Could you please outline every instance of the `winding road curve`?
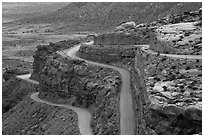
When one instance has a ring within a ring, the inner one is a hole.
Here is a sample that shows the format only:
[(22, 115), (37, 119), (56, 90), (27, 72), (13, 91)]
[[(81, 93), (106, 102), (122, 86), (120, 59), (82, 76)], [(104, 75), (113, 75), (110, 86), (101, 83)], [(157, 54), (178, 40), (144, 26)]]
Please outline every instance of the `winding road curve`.
[[(132, 100), (130, 89), (130, 73), (126, 70), (122, 68), (116, 67), (91, 61), (85, 60), (76, 56), (76, 52), (79, 50), (80, 46), (81, 45), (78, 45), (74, 47), (60, 52), (62, 56), (69, 56), (76, 59), (83, 60), (90, 64), (95, 65), (101, 66), (114, 69), (115, 70), (120, 72), (122, 79), (122, 86), (120, 98), (120, 126), (121, 134), (124, 135), (133, 135), (134, 133), (134, 129), (135, 125), (134, 120), (134, 113), (133, 109)], [(45, 103), (50, 105), (64, 107), (74, 110), (78, 115), (79, 127), (81, 135), (82, 134), (92, 134), (91, 131), (90, 127), (91, 115), (89, 112), (84, 109), (75, 107), (68, 105), (61, 104), (57, 104), (42, 100), (43, 99), (38, 98), (38, 94), (40, 93), (35, 93), (31, 95), (31, 97), (32, 99), (38, 102)], [(35, 84), (39, 84), (38, 82), (30, 79), (29, 78), (31, 74), (26, 74), (28, 75), (24, 75), (18, 76), (19, 78), (24, 79), (30, 82)]]
[[(202, 55), (184, 55), (170, 54), (166, 54), (160, 53), (160, 56), (164, 56), (172, 58), (188, 59), (197, 59), (201, 60), (202, 59)], [(149, 54), (157, 55), (158, 53), (150, 49), (150, 45), (134, 45), (137, 47), (141, 47), (141, 49), (145, 52)]]
[(81, 45), (79, 45), (67, 50), (68, 57), (69, 56), (73, 58), (81, 60), (86, 61), (86, 63), (90, 64), (104, 67), (111, 68), (119, 72), (120, 72), (122, 79), (122, 84), (120, 98), (120, 127), (121, 135), (134, 135), (134, 130), (135, 124), (133, 107), (131, 94), (130, 87), (130, 73), (126, 70), (122, 68), (112, 66), (104, 64), (91, 61), (86, 60), (78, 57), (76, 56), (76, 52), (79, 50), (80, 46)]
[(92, 132), (90, 126), (91, 118), (91, 114), (86, 110), (82, 108), (79, 108), (68, 105), (62, 104), (57, 104), (46, 101), (39, 98), (38, 95), (40, 93), (36, 92), (38, 93), (35, 93), (31, 95), (31, 99), (35, 100), (35, 101), (43, 103), (54, 106), (62, 107), (70, 109), (76, 112), (78, 116), (78, 124), (80, 131), (81, 134), (84, 135), (92, 135)]
[[(77, 57), (76, 54), (80, 47), (80, 44), (69, 49), (59, 52), (62, 56), (67, 56), (67, 55), (75, 59), (86, 61), (86, 63), (90, 64), (104, 67), (111, 68), (119, 72), (120, 72), (122, 79), (122, 85), (120, 97), (120, 125), (121, 135), (134, 135), (135, 122), (134, 118), (134, 114), (132, 100), (130, 88), (130, 73), (126, 70), (122, 68), (112, 66), (105, 64), (90, 61)], [(78, 117), (78, 123), (81, 135), (90, 135), (92, 134), (90, 126), (91, 118), (91, 114), (86, 110), (82, 108), (79, 108), (68, 105), (62, 104), (57, 104), (46, 101), (39, 98), (38, 95), (40, 93), (35, 93), (31, 95), (31, 98), (36, 101), (54, 106), (64, 107), (70, 109), (74, 110), (77, 113)], [(160, 54), (160, 56), (164, 56), (174, 58), (198, 59), (202, 59), (202, 56), (192, 55), (182, 55), (164, 54)], [(157, 54), (157, 53), (149, 49), (151, 47), (148, 45), (136, 45), (134, 46), (139, 46), (143, 49), (142, 50), (150, 54)], [(32, 75), (31, 74), (27, 74), (25, 75), (21, 75), (17, 77), (23, 79), (24, 79), (34, 84), (39, 84), (39, 82), (35, 81), (28, 78)], [(88, 42), (90, 43), (85, 43), (87, 44), (91, 44), (94, 42)]]
[[(30, 96), (31, 98), (32, 99), (38, 102), (54, 106), (63, 107), (70, 109), (76, 112), (78, 116), (78, 124), (80, 131), (81, 134), (84, 135), (92, 135), (92, 132), (90, 126), (91, 118), (91, 114), (86, 110), (82, 108), (79, 108), (68, 105), (62, 104), (51, 103), (51, 102), (43, 100), (38, 97), (39, 92), (35, 93), (34, 93)], [(27, 75), (23, 75), (17, 76), (17, 77), (25, 80), (34, 84), (39, 84), (39, 82), (28, 78), (32, 75), (30, 74), (25, 74)]]

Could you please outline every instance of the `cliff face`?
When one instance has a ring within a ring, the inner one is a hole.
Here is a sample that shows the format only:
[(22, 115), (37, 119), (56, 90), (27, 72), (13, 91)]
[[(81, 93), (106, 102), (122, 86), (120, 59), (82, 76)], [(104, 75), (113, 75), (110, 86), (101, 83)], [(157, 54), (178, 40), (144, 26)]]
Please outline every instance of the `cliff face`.
[(56, 43), (51, 43), (48, 45), (40, 45), (38, 46), (34, 56), (32, 57), (34, 58), (33, 65), (33, 72), (31, 78), (39, 81), (40, 80), (39, 77), (39, 73), (43, 67), (45, 63), (48, 56), (51, 55), (57, 51), (64, 50), (62, 49), (67, 49), (77, 44), (79, 44), (79, 40), (69, 40), (65, 41), (61, 41)]
[(139, 29), (141, 28), (135, 29), (137, 28), (124, 28), (124, 31), (118, 30), (115, 32), (108, 33), (104, 34), (98, 34), (100, 35), (94, 37), (94, 43), (93, 45), (87, 44), (82, 44), (79, 50), (78, 56), (82, 57), (82, 58), (98, 62), (105, 62), (105, 63), (121, 61), (119, 60), (123, 59), (134, 58), (135, 56), (135, 46), (133, 45), (138, 45), (147, 43), (149, 42), (149, 38), (148, 34), (149, 30), (145, 28)]
[(130, 79), (131, 83), (130, 84), (130, 88), (132, 97), (134, 114), (135, 125), (134, 134), (139, 135), (148, 135), (157, 134), (147, 126), (146, 122), (146, 117), (150, 116), (149, 115), (149, 102), (148, 95), (146, 87), (145, 79), (145, 74), (143, 66), (144, 58), (143, 60), (142, 55), (139, 49), (138, 49), (134, 51), (135, 53), (135, 57), (133, 58), (127, 59), (123, 59), (117, 62), (111, 62), (111, 66), (112, 65), (127, 69), (130, 73)]
[(146, 87), (145, 78), (144, 80), (145, 75), (143, 61), (144, 63), (144, 58), (142, 58), (142, 55), (139, 49), (137, 49), (135, 55), (136, 55), (134, 59), (133, 58), (133, 62), (130, 66), (131, 78), (131, 83), (132, 97), (134, 104), (135, 120), (136, 125), (135, 134), (156, 134), (146, 126), (146, 118), (148, 115), (148, 101), (149, 103), (148, 96)]
[(62, 57), (60, 50), (67, 49), (74, 45), (79, 43), (75, 41), (62, 41), (64, 42), (52, 43), (47, 46), (39, 46), (34, 57), (33, 71), (32, 78), (39, 80), (39, 97), (54, 103), (67, 104), (88, 109), (92, 114), (93, 116), (91, 124), (92, 128), (94, 134), (120, 134), (120, 130), (119, 125), (120, 121), (119, 112), (119, 99), (120, 85), (121, 81), (119, 73), (114, 71), (111, 69), (95, 66), (90, 65), (83, 61), (73, 59), (64, 54)]
[(91, 125), (93, 130), (93, 134), (120, 134), (119, 125), (119, 99), (120, 85), (121, 81), (118, 73), (110, 69), (89, 65), (83, 61), (76, 60), (69, 58), (65, 58), (58, 54), (53, 55), (48, 57), (46, 62), (40, 73), (40, 83), (39, 87), (40, 97), (49, 101), (62, 104), (70, 104), (74, 106), (88, 109), (92, 113), (93, 117)]
[(84, 45), (81, 45), (78, 55), (79, 56), (85, 59), (94, 61), (99, 62), (105, 62), (105, 63), (118, 61), (124, 58), (133, 58), (135, 56), (134, 51), (135, 48), (132, 46), (127, 46), (125, 47), (121, 45), (105, 45), (101, 46), (97, 45), (88, 45), (82, 44)]

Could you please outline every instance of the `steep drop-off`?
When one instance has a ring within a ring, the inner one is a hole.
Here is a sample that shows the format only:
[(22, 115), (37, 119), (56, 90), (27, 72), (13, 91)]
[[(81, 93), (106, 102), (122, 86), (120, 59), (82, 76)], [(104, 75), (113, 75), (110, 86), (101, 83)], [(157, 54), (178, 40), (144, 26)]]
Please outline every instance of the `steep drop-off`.
[(93, 134), (120, 134), (119, 122), (119, 109), (118, 104), (120, 88), (120, 82), (121, 84), (120, 75), (116, 71), (98, 66), (89, 65), (83, 61), (81, 61), (68, 57), (62, 49), (67, 49), (75, 44), (79, 43), (73, 42), (70, 46), (66, 43), (61, 42), (62, 45), (59, 43), (39, 47), (34, 56), (34, 68), (33, 72), (32, 77), (39, 81), (39, 97), (46, 100), (56, 103), (65, 104), (69, 104), (78, 107), (86, 108), (91, 112), (93, 116), (91, 125), (93, 130)]
[[(4, 78), (6, 77), (5, 81), (2, 84), (2, 113), (4, 113), (11, 109), (12, 108), (16, 105), (21, 101), (22, 101), (27, 94), (35, 91), (37, 87), (37, 86), (26, 81), (21, 79), (17, 78), (15, 74), (9, 74), (6, 71), (4, 74)], [(10, 75), (10, 77), (7, 76)], [(7, 74), (5, 74), (6, 72)]]
[(41, 45), (37, 46), (37, 49), (34, 56), (32, 57), (34, 58), (33, 65), (33, 72), (31, 78), (39, 81), (40, 80), (39, 77), (39, 73), (43, 67), (45, 63), (48, 56), (51, 55), (56, 52), (64, 49), (67, 49), (75, 45), (75, 44), (79, 44), (80, 41), (78, 40), (66, 40), (68, 41), (64, 40), (66, 41), (62, 41), (55, 43), (51, 43), (48, 45)]

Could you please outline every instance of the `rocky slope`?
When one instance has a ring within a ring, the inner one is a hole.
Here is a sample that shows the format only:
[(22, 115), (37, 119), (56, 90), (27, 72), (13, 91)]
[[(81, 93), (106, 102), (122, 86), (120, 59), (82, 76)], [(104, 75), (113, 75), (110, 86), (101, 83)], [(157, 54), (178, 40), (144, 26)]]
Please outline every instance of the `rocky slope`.
[[(165, 28), (169, 22), (177, 23), (179, 24), (170, 24), (168, 29), (176, 26), (185, 31), (191, 30), (190, 31), (189, 35), (185, 35), (182, 39), (188, 39), (188, 36), (197, 34), (202, 38), (199, 32), (200, 27), (188, 27), (193, 25), (188, 21), (199, 21), (201, 17), (201, 10), (188, 13), (180, 14), (175, 14), (168, 18), (162, 19), (163, 20), (167, 19), (166, 26), (161, 26), (164, 25), (160, 21), (148, 24), (132, 25), (128, 26), (127, 24), (131, 24), (130, 22), (122, 24), (115, 29), (116, 33), (119, 31), (120, 35), (113, 33), (102, 34), (95, 37), (94, 45), (82, 45), (79, 56), (80, 54), (82, 58), (87, 58), (90, 60), (107, 62), (128, 69), (131, 73), (132, 96), (135, 103), (134, 110), (135, 108), (135, 114), (138, 118), (135, 123), (139, 123), (135, 132), (137, 134), (200, 134), (202, 131), (202, 80), (201, 70), (202, 70), (201, 60), (191, 59), (179, 59), (179, 55), (176, 59), (161, 56), (148, 54), (139, 47), (133, 47), (133, 43), (129, 43), (129, 41), (125, 44), (120, 42), (122, 34), (120, 33), (131, 33), (133, 34), (139, 30), (143, 30), (144, 44), (150, 44), (153, 50), (159, 49), (160, 52), (177, 54), (179, 50), (171, 46), (165, 41), (159, 41), (156, 37), (158, 31), (154, 31), (159, 28)], [(113, 51), (118, 51), (119, 49), (128, 55), (127, 48), (131, 48), (134, 50), (133, 56), (126, 56), (126, 58), (122, 58), (122, 54), (116, 53)], [(89, 52), (98, 58), (94, 58), (91, 55), (87, 56)], [(199, 47), (197, 50), (192, 49), (192, 51), (196, 51), (201, 52)], [(133, 35), (133, 39), (137, 41), (136, 35)], [(114, 36), (112, 40), (108, 36)], [(118, 50), (109, 50), (115, 48)], [(146, 88), (144, 85), (146, 81)], [(112, 60), (113, 57), (116, 60)], [(180, 52), (181, 54), (185, 52)]]
[(29, 93), (33, 92), (37, 87), (36, 85), (31, 84), (28, 82), (24, 80), (17, 78), (17, 75), (27, 74), (29, 72), (25, 70), (20, 69), (22, 70), (15, 68), (17, 69), (10, 69), (6, 71), (3, 75), (4, 80), (2, 84), (2, 112), (4, 113), (6, 112), (17, 104), (21, 101), (22, 101), (25, 96)]
[[(159, 134), (197, 134), (201, 132), (202, 118), (202, 75), (201, 70), (202, 68), (201, 61), (197, 60), (174, 59), (152, 55), (146, 55), (145, 59), (146, 61), (144, 67), (147, 75), (146, 79), (147, 85), (147, 89), (151, 102), (150, 109), (151, 115), (149, 119), (147, 124)], [(161, 129), (161, 125), (163, 128)], [(142, 54), (145, 55), (145, 53)]]
[(45, 104), (40, 103), (30, 99), (30, 94), (26, 94), (28, 95), (20, 102), (17, 105), (7, 112), (3, 114), (2, 119), (2, 134), (5, 135), (68, 135), (66, 134), (73, 135), (78, 135), (80, 134), (78, 126), (77, 116), (75, 112), (66, 108), (61, 107), (57, 107)]
[(138, 2), (130, 3), (122, 3), (118, 2), (108, 3), (104, 2), (96, 3), (90, 2), (86, 3), (86, 2), (79, 3), (75, 2), (77, 3), (72, 3), (62, 8), (55, 12), (49, 13), (43, 16), (32, 18), (25, 19), (18, 22), (25, 23), (61, 23), (65, 26), (69, 28), (69, 30), (81, 30), (79, 31), (86, 30), (104, 30), (108, 28), (112, 28), (121, 23), (126, 22), (132, 20), (136, 22), (136, 24), (150, 22), (156, 20), (172, 13), (181, 13), (185, 11), (193, 10), (201, 8), (201, 3), (197, 2), (198, 3), (189, 2), (185, 3), (167, 2), (163, 3), (155, 2), (136, 3)]
[[(158, 21), (161, 25), (159, 25), (155, 31), (156, 35), (155, 39), (157, 40), (153, 42), (151, 42), (151, 48), (156, 51), (158, 51), (161, 53), (165, 52), (172, 53), (180, 54), (185, 55), (183, 54), (192, 55), (201, 55), (202, 49), (201, 51), (202, 45), (202, 31), (201, 33), (202, 25), (202, 8), (198, 10), (189, 12), (185, 12), (182, 14), (174, 14), (170, 16), (168, 16)], [(168, 47), (169, 47), (167, 51), (162, 51), (164, 46), (165, 44), (167, 48)], [(162, 43), (164, 44), (159, 44)]]
[[(41, 15), (41, 16), (46, 14), (45, 13), (53, 12), (54, 11), (58, 11), (56, 10), (63, 7), (65, 3), (55, 2), (56, 3), (48, 2), (39, 2), (41, 3), (35, 2), (3, 2), (2, 5), (2, 13), (3, 23), (5, 23), (20, 19), (31, 17), (35, 17)], [(66, 5), (68, 4), (70, 3), (66, 3)]]

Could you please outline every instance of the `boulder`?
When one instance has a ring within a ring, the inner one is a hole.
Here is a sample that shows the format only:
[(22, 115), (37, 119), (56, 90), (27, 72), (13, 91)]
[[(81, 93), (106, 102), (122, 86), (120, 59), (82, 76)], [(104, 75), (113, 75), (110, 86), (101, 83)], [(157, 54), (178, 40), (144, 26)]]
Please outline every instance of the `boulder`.
[(135, 27), (136, 25), (134, 21), (129, 21), (131, 22), (127, 22), (120, 25), (116, 27), (115, 31), (120, 31), (126, 29), (136, 28)]

